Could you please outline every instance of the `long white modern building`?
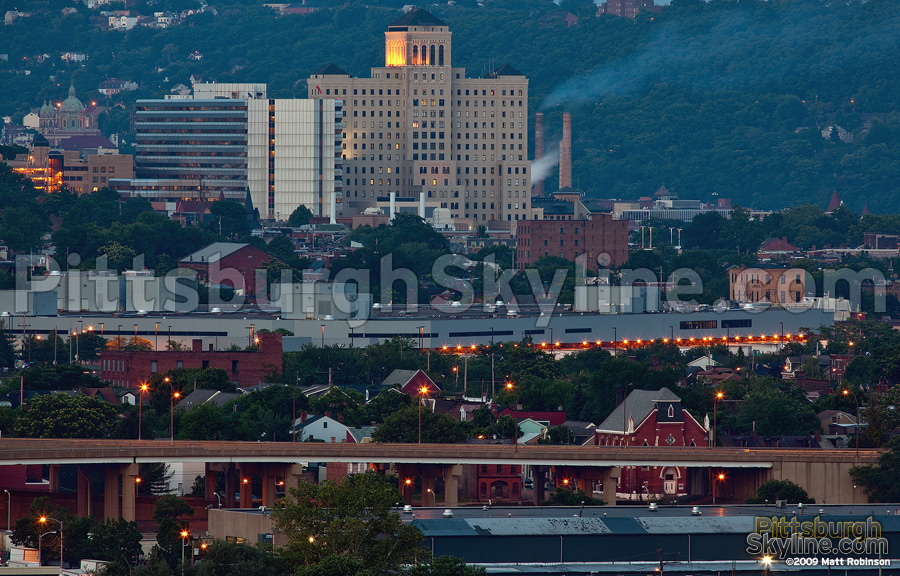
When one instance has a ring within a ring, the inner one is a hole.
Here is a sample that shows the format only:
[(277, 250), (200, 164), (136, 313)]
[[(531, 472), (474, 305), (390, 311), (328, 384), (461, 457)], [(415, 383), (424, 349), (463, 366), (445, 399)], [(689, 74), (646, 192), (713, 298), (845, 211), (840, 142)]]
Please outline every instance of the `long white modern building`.
[(337, 205), (341, 203), (341, 100), (272, 99), (267, 97), (265, 84), (196, 84), (192, 96), (157, 100), (138, 100), (135, 112), (136, 150), (134, 179), (111, 181), (124, 196), (144, 197), (149, 200), (216, 199), (223, 198), (244, 203), (249, 200), (262, 218), (283, 222), (299, 205), (305, 205), (317, 216), (334, 218)]

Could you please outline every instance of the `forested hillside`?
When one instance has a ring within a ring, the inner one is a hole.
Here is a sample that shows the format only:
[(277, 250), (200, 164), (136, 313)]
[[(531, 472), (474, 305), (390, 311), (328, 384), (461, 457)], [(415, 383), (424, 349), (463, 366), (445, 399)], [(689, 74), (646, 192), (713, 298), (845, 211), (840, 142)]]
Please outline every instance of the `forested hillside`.
[[(824, 206), (835, 189), (855, 212), (867, 204), (872, 212), (900, 212), (900, 114), (900, 82), (894, 69), (900, 55), (900, 6), (895, 0), (872, 0), (865, 2), (675, 0), (659, 14), (642, 14), (636, 21), (608, 16), (594, 17), (594, 5), (586, 0), (564, 0), (560, 7), (547, 0), (489, 0), (482, 9), (472, 0), (459, 0), (455, 5), (425, 6), (448, 23), (453, 31), (453, 63), (474, 75), (508, 62), (530, 78), (530, 113), (545, 111), (548, 151), (559, 136), (562, 110), (573, 113), (574, 180), (589, 196), (631, 198), (652, 194), (662, 183), (684, 198), (730, 197), (738, 204), (770, 209), (810, 202)], [(121, 103), (102, 122), (106, 132), (127, 130), (129, 109), (135, 98), (161, 96), (196, 72), (209, 81), (267, 81), (272, 97), (305, 97), (308, 74), (330, 61), (361, 77), (383, 61), (383, 32), (407, 0), (332, 2), (336, 7), (307, 15), (277, 16), (272, 10), (247, 2), (211, 0), (211, 10), (167, 30), (136, 28), (126, 33), (94, 30), (90, 18), (100, 14), (78, 3), (78, 14), (63, 16), (60, 11), (72, 0), (0, 0), (0, 13), (15, 7), (33, 14), (1, 29), (0, 53), (9, 53), (9, 62), (1, 61), (0, 113), (20, 115), (46, 100), (60, 100), (72, 78), (84, 101), (106, 77), (137, 80), (142, 88), (110, 103)], [(129, 2), (129, 8), (140, 13), (194, 7), (193, 0), (161, 0), (152, 5)], [(91, 57), (84, 66), (65, 64), (58, 59), (62, 51), (83, 51)], [(547, 15), (568, 9), (580, 17), (575, 27)], [(52, 57), (42, 64), (24, 60), (42, 52)], [(194, 50), (204, 54), (200, 62), (186, 60)], [(549, 175), (547, 189), (555, 188), (555, 174)], [(31, 75), (4, 72), (31, 69)]]

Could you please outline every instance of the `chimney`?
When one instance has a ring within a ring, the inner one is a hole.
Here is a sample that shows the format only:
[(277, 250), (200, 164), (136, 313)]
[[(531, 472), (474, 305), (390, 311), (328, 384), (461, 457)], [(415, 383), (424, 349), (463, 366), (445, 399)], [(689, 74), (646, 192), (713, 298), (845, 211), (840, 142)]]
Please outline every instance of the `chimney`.
[(563, 132), (562, 139), (559, 146), (559, 189), (568, 188), (572, 187), (571, 145), (571, 117), (570, 113), (564, 113), (563, 118)]
[[(544, 148), (543, 113), (537, 113), (535, 119), (535, 139), (534, 160), (536, 161), (544, 157)], [(539, 196), (544, 196), (544, 184), (543, 179), (541, 181), (534, 184), (533, 190), (533, 194)]]
[(301, 424), (306, 423), (307, 419), (307, 414), (304, 410), (300, 415), (300, 422)]

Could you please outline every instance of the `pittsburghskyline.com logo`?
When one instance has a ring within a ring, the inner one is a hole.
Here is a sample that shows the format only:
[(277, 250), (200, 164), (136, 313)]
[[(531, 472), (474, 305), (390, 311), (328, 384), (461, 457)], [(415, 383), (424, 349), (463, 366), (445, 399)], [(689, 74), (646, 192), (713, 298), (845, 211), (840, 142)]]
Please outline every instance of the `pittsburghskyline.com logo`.
[(827, 520), (818, 516), (807, 520), (795, 517), (773, 517), (755, 517), (754, 522), (754, 531), (746, 536), (747, 554), (761, 555), (765, 561), (780, 560), (788, 565), (805, 566), (889, 566), (892, 562), (887, 558), (889, 550), (888, 541), (882, 535), (882, 525), (871, 517), (863, 521)]

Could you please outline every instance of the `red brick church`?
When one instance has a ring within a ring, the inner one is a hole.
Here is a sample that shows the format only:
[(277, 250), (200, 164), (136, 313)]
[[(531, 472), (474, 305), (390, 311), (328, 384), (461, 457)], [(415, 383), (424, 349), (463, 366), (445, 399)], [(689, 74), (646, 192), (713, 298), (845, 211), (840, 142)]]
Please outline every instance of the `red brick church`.
[[(682, 408), (680, 398), (666, 387), (657, 391), (645, 390), (633, 390), (595, 430), (594, 444), (600, 446), (694, 446), (700, 448), (709, 446), (709, 430), (702, 425), (686, 410)], [(636, 466), (623, 467), (616, 492), (627, 498), (646, 499), (651, 495), (677, 496), (687, 494), (684, 467)]]

